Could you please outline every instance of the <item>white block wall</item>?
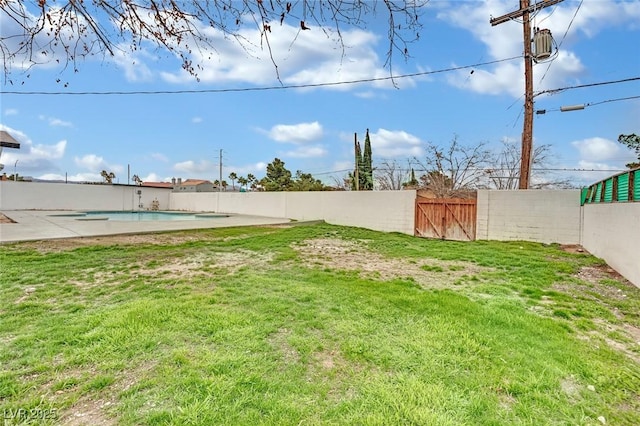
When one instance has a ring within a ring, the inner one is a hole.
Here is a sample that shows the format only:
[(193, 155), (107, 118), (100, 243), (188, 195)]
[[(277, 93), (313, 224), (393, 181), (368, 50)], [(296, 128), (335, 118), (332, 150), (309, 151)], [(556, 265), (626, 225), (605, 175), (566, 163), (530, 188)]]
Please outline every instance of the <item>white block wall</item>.
[(413, 235), (414, 225), (415, 191), (364, 191), (360, 192), (342, 191), (325, 191), (321, 192), (258, 192), (236, 193), (172, 193), (170, 210), (208, 211), (288, 218), (298, 220), (324, 220), (329, 223), (340, 225), (355, 226), (384, 231), (398, 232)]
[[(0, 210), (27, 210), (31, 209), (40, 210), (138, 210), (139, 201), (143, 203), (144, 209), (150, 208), (153, 200), (158, 199), (160, 211), (168, 209), (171, 190), (162, 188), (151, 188), (123, 185), (79, 184), (0, 181)], [(141, 190), (141, 199), (138, 198), (137, 190)]]
[(618, 203), (586, 204), (583, 208), (583, 247), (592, 254), (605, 260), (609, 265), (640, 288), (640, 203), (635, 203)]
[(579, 244), (581, 240), (581, 221), (580, 190), (557, 190), (550, 191), (537, 190), (515, 191), (482, 190), (478, 192), (477, 205), (477, 227), (476, 238), (488, 240), (523, 240), (546, 243)]

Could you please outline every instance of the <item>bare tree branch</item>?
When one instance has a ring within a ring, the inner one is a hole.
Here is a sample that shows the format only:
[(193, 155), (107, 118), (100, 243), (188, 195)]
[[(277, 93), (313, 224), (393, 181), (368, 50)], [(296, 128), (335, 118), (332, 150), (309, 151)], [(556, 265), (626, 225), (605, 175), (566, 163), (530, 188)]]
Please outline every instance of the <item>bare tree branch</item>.
[(383, 4), (388, 20), (388, 35), (389, 44), (385, 66), (391, 67), (393, 54), (398, 52), (404, 57), (408, 57), (408, 44), (419, 38), (420, 18), (424, 6), (429, 0), (301, 0), (295, 1), (277, 0), (78, 0), (0, 0), (0, 17), (2, 24), (0, 42), (5, 80), (12, 74), (15, 68), (22, 70), (49, 62), (59, 63), (64, 67), (71, 63), (77, 72), (80, 59), (98, 55), (113, 56), (117, 50), (128, 49), (134, 53), (147, 42), (183, 61), (182, 67), (197, 79), (199, 70), (191, 61), (193, 51), (216, 51), (217, 43), (215, 34), (236, 42), (246, 50), (255, 46), (241, 34), (249, 26), (257, 29), (278, 75), (278, 68), (268, 36), (285, 22), (323, 34), (336, 36), (344, 52), (346, 48), (342, 36), (343, 26), (364, 27), (367, 22), (375, 20), (379, 3)]

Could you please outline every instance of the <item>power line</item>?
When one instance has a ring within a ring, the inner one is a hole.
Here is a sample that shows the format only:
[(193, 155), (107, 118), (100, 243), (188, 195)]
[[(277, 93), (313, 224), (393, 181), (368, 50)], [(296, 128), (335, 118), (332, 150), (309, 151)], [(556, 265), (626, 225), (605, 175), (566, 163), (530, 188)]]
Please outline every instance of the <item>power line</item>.
[[(629, 169), (598, 169), (576, 168), (533, 168), (530, 170), (537, 172), (548, 172), (552, 171), (573, 172), (621, 172)], [(314, 176), (327, 175), (354, 171), (351, 169), (341, 169), (343, 170), (327, 171), (326, 172), (310, 173)], [(395, 171), (407, 173), (413, 170), (417, 172), (426, 172), (426, 169), (408, 168), (399, 168)], [(508, 168), (502, 168), (490, 167), (491, 170), (498, 171), (511, 170)], [(469, 171), (483, 171), (490, 168), (470, 168)]]
[(561, 88), (544, 90), (536, 93), (535, 92), (534, 96), (538, 96), (545, 93), (554, 94), (564, 91), (581, 88), (592, 87), (613, 84), (621, 83), (640, 80), (640, 77), (634, 77), (630, 78), (618, 80), (602, 82), (571, 86)]
[[(583, 4), (583, 0), (581, 0), (577, 7), (571, 20), (561, 40), (558, 44), (557, 50), (559, 50), (561, 47), (576, 17), (578, 12)], [(546, 76), (550, 68), (554, 61), (550, 61), (548, 66), (543, 75), (539, 81), (540, 85)]]
[(508, 58), (457, 67), (452, 67), (433, 71), (429, 71), (392, 76), (362, 79), (338, 82), (315, 83), (311, 84), (289, 85), (243, 88), (213, 89), (185, 90), (167, 91), (169, 90), (153, 91), (111, 91), (55, 92), (33, 91), (21, 92), (23, 91), (5, 91), (0, 93), (4, 94), (19, 95), (127, 95), (151, 95), (174, 94), (191, 94), (214, 93), (247, 92), (310, 88), (324, 87), (355, 84), (399, 79), (423, 76), (460, 70), (479, 67), (522, 58), (522, 55)]
[[(626, 97), (622, 98), (610, 99), (602, 101), (580, 105), (581, 109), (602, 104), (613, 102), (623, 101), (636, 99), (640, 99), (640, 94), (635, 96)], [(539, 110), (535, 112), (538, 114), (544, 114), (548, 112), (562, 111), (562, 108), (557, 108), (555, 109), (549, 109)]]

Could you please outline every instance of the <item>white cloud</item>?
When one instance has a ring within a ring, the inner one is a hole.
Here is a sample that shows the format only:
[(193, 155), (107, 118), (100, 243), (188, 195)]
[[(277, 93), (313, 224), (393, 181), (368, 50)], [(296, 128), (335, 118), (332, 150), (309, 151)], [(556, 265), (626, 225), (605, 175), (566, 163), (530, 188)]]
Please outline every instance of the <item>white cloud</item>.
[(157, 58), (147, 53), (143, 50), (137, 50), (132, 53), (128, 46), (123, 45), (114, 50), (114, 54), (111, 58), (112, 61), (124, 71), (126, 80), (130, 82), (148, 82), (154, 80), (154, 75), (152, 69), (144, 63), (146, 60), (154, 62)]
[[(206, 160), (201, 160), (197, 162), (190, 160), (187, 161), (181, 162), (174, 164), (173, 168), (175, 171), (185, 173), (189, 175), (206, 174), (216, 174), (215, 172), (219, 168), (211, 162)], [(187, 176), (190, 177), (195, 177), (193, 176)]]
[(287, 125), (281, 124), (273, 126), (267, 133), (270, 138), (278, 142), (286, 143), (301, 144), (319, 140), (323, 135), (323, 128), (317, 121), (309, 123), (302, 123), (291, 125)]
[[(378, 158), (422, 156), (424, 152), (422, 142), (419, 138), (404, 131), (393, 131), (380, 128), (376, 133), (370, 133), (370, 138), (374, 160)], [(364, 141), (363, 139), (360, 144), (363, 145)]]
[(199, 124), (199, 123), (203, 122), (203, 119), (200, 117), (193, 117), (191, 121), (191, 122), (195, 124)]
[[(193, 51), (190, 59), (194, 67), (198, 69), (197, 74), (199, 81), (207, 83), (232, 83), (271, 84), (276, 74), (275, 62), (280, 81), (287, 85), (305, 85), (330, 82), (342, 82), (358, 80), (367, 80), (380, 77), (388, 77), (389, 73), (375, 50), (379, 37), (372, 32), (356, 29), (343, 30), (339, 35), (331, 33), (331, 28), (319, 29), (315, 28), (310, 31), (300, 31), (298, 27), (285, 23), (269, 34), (269, 49), (255, 27), (240, 29), (239, 37), (232, 39), (207, 25), (200, 30), (211, 38), (216, 48), (215, 52), (204, 49)], [(180, 84), (193, 82), (193, 76), (183, 69), (176, 72), (160, 72), (161, 78), (170, 83)], [(393, 81), (388, 80), (365, 82), (370, 87), (394, 89)], [(362, 85), (327, 85), (327, 89), (344, 91), (362, 88)], [(415, 79), (406, 78), (395, 82), (404, 88), (415, 86)], [(337, 40), (340, 36), (342, 44)]]
[(166, 155), (159, 153), (153, 153), (150, 155), (153, 160), (165, 163), (170, 161)]
[[(266, 171), (267, 163), (263, 162), (258, 162), (251, 164), (245, 165), (229, 166), (225, 167), (223, 173), (223, 180), (228, 180), (229, 173), (234, 172), (239, 176), (246, 175), (250, 173), (258, 176), (264, 174)], [(218, 173), (214, 176), (218, 177)]]
[[(537, 91), (562, 86), (568, 81), (577, 79), (585, 72), (585, 68), (579, 56), (571, 50), (579, 32), (591, 38), (606, 26), (636, 25), (640, 15), (640, 4), (636, 2), (614, 2), (592, 1), (583, 3), (578, 14), (574, 16), (577, 7), (572, 2), (542, 9), (536, 16), (536, 22), (543, 23), (542, 27), (550, 30), (557, 43), (563, 37), (566, 30), (570, 27), (558, 55), (553, 61), (553, 72), (547, 74), (542, 82), (539, 82), (548, 64), (543, 62), (534, 68), (534, 80)], [(485, 45), (490, 59), (496, 60), (520, 56), (522, 52), (522, 25), (509, 22), (495, 26), (488, 25), (487, 12), (496, 17), (514, 10), (514, 3), (509, 0), (486, 0), (482, 3), (476, 2), (452, 2), (450, 7), (442, 8), (438, 14), (438, 18), (470, 32), (475, 38)], [(480, 93), (492, 94), (507, 93), (516, 98), (524, 94), (524, 66), (522, 58), (475, 70), (472, 75), (466, 70), (447, 75), (447, 82), (456, 87)]]
[(124, 168), (122, 165), (112, 164), (105, 161), (103, 157), (93, 154), (88, 154), (81, 157), (74, 157), (74, 162), (77, 167), (83, 168), (95, 173), (100, 173), (103, 169), (109, 172), (113, 172), (117, 176), (123, 172)]
[(4, 110), (4, 115), (7, 116), (11, 116), (16, 115), (18, 114), (18, 110), (14, 108), (8, 108)]
[(72, 127), (72, 123), (53, 117), (48, 117), (40, 114), (39, 119), (48, 122), (50, 126), (59, 127)]
[(284, 157), (299, 158), (312, 158), (321, 157), (327, 155), (328, 151), (323, 147), (318, 145), (316, 146), (308, 146), (298, 147), (297, 149), (284, 152), (281, 155)]
[(83, 168), (93, 171), (105, 170), (109, 168), (108, 164), (104, 160), (103, 158), (94, 154), (89, 154), (82, 157), (75, 157), (74, 161), (77, 166)]
[(140, 179), (144, 182), (169, 182), (172, 180), (169, 178), (163, 178), (161, 177), (157, 174), (152, 172), (147, 175), (143, 177)]
[[(613, 162), (617, 164), (633, 161), (634, 157), (633, 153), (618, 143), (601, 137), (595, 137), (576, 141), (570, 143), (578, 150), (581, 161), (596, 164), (603, 164)], [(605, 168), (604, 167), (595, 167), (597, 168)]]
[(24, 171), (34, 173), (59, 170), (57, 163), (64, 155), (67, 145), (67, 140), (62, 140), (50, 145), (42, 144), (34, 144), (32, 140), (23, 132), (11, 128), (0, 123), (0, 130), (4, 130), (14, 137), (21, 145), (19, 150), (9, 149), (4, 149), (0, 161), (6, 165), (17, 164), (24, 175)]
[(346, 173), (349, 171), (353, 170), (355, 168), (354, 161), (348, 161), (344, 160), (346, 161), (338, 161), (334, 162), (332, 169), (332, 170)]
[(636, 158), (632, 152), (616, 142), (604, 138), (596, 137), (571, 142), (571, 145), (578, 151), (579, 157), (577, 164), (577, 168), (585, 170), (580, 175), (578, 179), (582, 184), (586, 184), (604, 179), (612, 175), (616, 171), (625, 169), (625, 164), (632, 161)]

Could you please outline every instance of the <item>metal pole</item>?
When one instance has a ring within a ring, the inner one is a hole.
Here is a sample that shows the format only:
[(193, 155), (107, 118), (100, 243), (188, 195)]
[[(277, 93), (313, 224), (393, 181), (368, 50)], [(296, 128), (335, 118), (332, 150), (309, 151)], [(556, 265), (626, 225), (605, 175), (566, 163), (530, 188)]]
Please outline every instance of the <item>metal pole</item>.
[(222, 182), (222, 157), (223, 151), (221, 148), (219, 151), (219, 192), (222, 192), (222, 187), (223, 189)]
[(360, 159), (358, 155), (357, 145), (358, 145), (357, 137), (357, 133), (354, 133), (354, 146), (355, 168), (354, 176), (355, 182), (355, 190), (359, 192), (359, 165)]

